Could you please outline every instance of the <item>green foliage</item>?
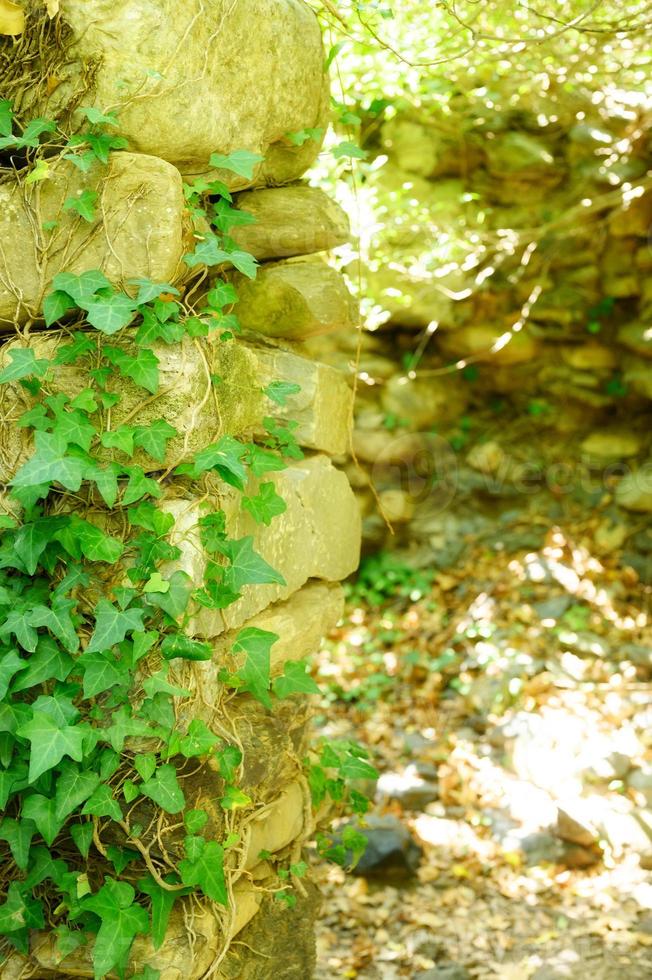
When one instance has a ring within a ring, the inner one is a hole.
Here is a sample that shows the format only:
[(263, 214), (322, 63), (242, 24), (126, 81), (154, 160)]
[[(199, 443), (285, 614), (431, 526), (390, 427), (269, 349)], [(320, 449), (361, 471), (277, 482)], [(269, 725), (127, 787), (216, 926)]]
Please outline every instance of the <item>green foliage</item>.
[[(287, 508), (266, 474), (285, 468), (287, 458), (301, 458), (293, 424), (267, 419), (262, 446), (228, 436), (170, 463), (170, 443), (181, 434), (162, 417), (144, 424), (124, 414), (122, 390), (135, 388), (142, 403), (159, 392), (159, 362), (152, 345), (175, 344), (219, 331), (220, 340), (234, 339), (240, 329), (231, 310), (238, 298), (233, 285), (217, 278), (198, 311), (170, 284), (137, 278), (124, 290), (113, 286), (100, 270), (56, 274), (43, 304), (47, 327), (67, 318), (73, 327), (50, 361), (36, 356), (32, 347), (13, 346), (0, 376), (0, 385), (20, 386), (32, 401), (17, 423), (32, 436), (32, 451), (13, 478), (10, 495), (23, 507), (21, 520), (0, 520), (0, 828), (0, 849), (10, 883), (0, 913), (0, 935), (25, 952), (32, 928), (56, 927), (60, 953), (69, 953), (91, 936), (94, 975), (124, 974), (134, 937), (149, 933), (156, 948), (160, 947), (176, 897), (196, 892), (221, 905), (228, 905), (227, 868), (237, 832), (221, 843), (208, 838), (208, 814), (201, 809), (183, 767), (214, 760), (224, 783), (218, 803), (230, 814), (255, 803), (238, 785), (243, 757), (237, 746), (225, 744), (198, 718), (186, 724), (172, 702), (192, 697), (171, 672), (172, 664), (213, 659), (212, 644), (194, 638), (192, 622), (201, 606), (222, 610), (238, 600), (244, 589), (286, 582), (255, 548), (253, 536), (231, 537), (223, 511), (204, 514), (198, 523), (206, 570), (199, 587), (177, 566), (182, 551), (172, 540), (174, 517), (160, 506), (164, 481), (152, 475), (169, 467), (201, 497), (205, 479), (227, 483), (253, 521), (267, 525)], [(277, 699), (317, 691), (304, 663), (288, 663), (272, 684), (269, 654), (277, 634), (247, 627), (239, 632), (231, 650), (238, 671), (221, 673), (217, 695), (246, 692), (272, 711)], [(201, 179), (186, 189), (189, 208), (212, 225), (186, 264), (228, 265), (253, 278), (256, 260), (236, 248), (228, 232), (252, 217), (234, 207), (223, 183)], [(84, 130), (66, 141), (63, 156), (82, 171), (107, 164), (112, 151), (125, 145), (114, 113), (83, 107)], [(185, 827), (183, 858), (169, 862), (163, 879), (143, 859), (139, 839), (146, 829), (138, 820), (141, 805), (160, 823)], [(40, 139), (56, 132), (55, 123), (37, 119), (15, 135), (12, 106), (0, 99), (0, 149), (32, 150), (38, 167)], [(251, 181), (259, 156), (243, 151), (211, 157), (211, 166)], [(86, 223), (95, 220), (97, 192), (85, 189), (63, 204)], [(57, 372), (70, 364), (84, 381), (75, 397), (57, 393)], [(269, 400), (282, 407), (300, 388), (280, 379), (264, 389)], [(335, 782), (364, 764), (354, 752), (341, 748)], [(145, 966), (142, 980), (154, 980), (158, 973)]]
[(402, 560), (400, 556), (389, 552), (381, 551), (373, 555), (363, 558), (359, 571), (354, 582), (346, 585), (347, 595), (351, 602), (365, 602), (372, 607), (376, 607), (391, 599), (417, 599), (428, 591), (434, 578), (433, 572), (419, 570)]

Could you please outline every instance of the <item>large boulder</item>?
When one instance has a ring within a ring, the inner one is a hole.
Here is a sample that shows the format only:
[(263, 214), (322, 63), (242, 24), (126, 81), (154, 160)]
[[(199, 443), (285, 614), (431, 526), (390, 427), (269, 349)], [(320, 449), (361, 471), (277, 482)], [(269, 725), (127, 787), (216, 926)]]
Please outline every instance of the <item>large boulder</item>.
[(293, 464), (281, 472), (270, 474), (263, 479), (274, 482), (276, 491), (286, 503), (286, 512), (274, 518), (269, 527), (255, 523), (254, 519), (239, 506), (239, 494), (230, 488), (202, 497), (193, 496), (163, 499), (162, 507), (174, 515), (175, 525), (169, 540), (181, 548), (182, 556), (175, 565), (186, 571), (197, 585), (203, 582), (207, 558), (199, 542), (198, 522), (201, 516), (220, 508), (225, 511), (229, 537), (236, 539), (251, 535), (255, 549), (284, 579), (284, 584), (244, 586), (241, 598), (223, 611), (200, 608), (191, 625), (194, 634), (207, 638), (215, 637), (230, 629), (235, 629), (273, 603), (287, 598), (312, 578), (333, 582), (344, 579), (357, 568), (360, 548), (360, 517), (354, 494), (344, 473), (337, 470), (327, 457), (319, 455)]
[[(135, 419), (140, 426), (162, 419), (175, 428), (179, 434), (168, 442), (164, 459), (160, 462), (140, 452), (133, 459), (148, 471), (162, 470), (174, 465), (224, 434), (239, 435), (262, 432), (262, 421), (267, 415), (283, 421), (297, 421), (295, 436), (302, 446), (334, 454), (344, 453), (348, 446), (352, 393), (342, 372), (285, 351), (240, 342), (222, 343), (210, 339), (199, 342), (186, 339), (178, 345), (155, 344), (152, 349), (159, 361), (159, 388), (156, 398), (143, 399), (143, 389), (116, 373), (109, 387), (121, 396), (112, 413), (112, 429)], [(32, 451), (29, 430), (18, 426), (20, 416), (34, 406), (34, 397), (17, 382), (4, 385), (0, 394), (5, 425), (0, 428), (0, 482), (9, 482)], [(87, 386), (87, 373), (77, 365), (58, 365), (51, 389), (73, 398)], [(52, 358), (69, 339), (63, 330), (34, 335), (30, 344), (37, 358)], [(300, 391), (288, 396), (283, 406), (266, 397), (264, 388), (281, 379), (299, 385)], [(21, 341), (10, 341), (0, 348), (0, 367), (8, 365), (10, 352), (23, 345)], [(119, 345), (128, 353), (136, 356), (139, 348), (127, 339)], [(98, 344), (113, 343), (113, 339), (97, 334)]]
[[(159, 282), (175, 282), (188, 270), (181, 261), (184, 254), (192, 250), (192, 231), (185, 206), (181, 176), (175, 167), (156, 157), (120, 152), (112, 154), (107, 168), (97, 164), (85, 175), (64, 158), (50, 165), (48, 178), (30, 185), (12, 180), (0, 184), (0, 234), (2, 266), (0, 281), (0, 324), (10, 328), (40, 316), (44, 297), (55, 274), (62, 271), (78, 274), (89, 269), (100, 269), (113, 283), (121, 284), (130, 279), (146, 277)], [(86, 193), (97, 195), (91, 221), (64, 206), (67, 200), (77, 200)]]
[(255, 223), (235, 228), (231, 235), (240, 248), (251, 253), (259, 260), (289, 257), (328, 250), (348, 242), (350, 235), (348, 218), (340, 206), (320, 189), (304, 184), (294, 184), (287, 187), (257, 189), (240, 194), (237, 199), (237, 207), (254, 215)]
[[(53, 84), (33, 94), (32, 115), (58, 117), (74, 103), (116, 111), (120, 130), (133, 150), (162, 157), (189, 175), (206, 172), (211, 153), (227, 154), (244, 149), (266, 156), (256, 172), (256, 183), (283, 183), (300, 176), (318, 154), (319, 140), (308, 140), (299, 148), (286, 139), (287, 134), (323, 125), (328, 99), (320, 30), (314, 12), (300, 0), (157, 0), (60, 0), (60, 18), (68, 33), (63, 54), (56, 49), (57, 35), (50, 32), (42, 58), (57, 59)], [(26, 33), (39, 30), (38, 16), (44, 5), (38, 0), (29, 0)], [(240, 178), (234, 185), (246, 186), (248, 181)]]
[(239, 299), (238, 317), (243, 327), (266, 336), (299, 340), (347, 328), (353, 331), (356, 320), (356, 305), (341, 275), (323, 260), (293, 260), (263, 265), (254, 281), (236, 273), (234, 280)]

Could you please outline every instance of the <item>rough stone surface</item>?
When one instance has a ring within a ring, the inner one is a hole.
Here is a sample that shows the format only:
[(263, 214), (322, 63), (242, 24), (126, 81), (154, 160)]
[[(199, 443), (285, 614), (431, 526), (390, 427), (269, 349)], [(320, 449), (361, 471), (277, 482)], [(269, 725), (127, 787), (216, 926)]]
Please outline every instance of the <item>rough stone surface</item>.
[[(244, 625), (276, 633), (280, 639), (271, 648), (271, 666), (272, 674), (282, 673), (285, 662), (305, 659), (317, 651), (322, 637), (334, 627), (343, 614), (344, 606), (343, 590), (339, 584), (320, 582), (310, 582), (285, 601), (276, 603), (248, 621)], [(228, 633), (213, 644), (218, 665), (238, 634)]]
[(282, 188), (256, 190), (238, 195), (237, 206), (255, 216), (255, 223), (234, 229), (232, 235), (240, 248), (251, 253), (259, 260), (284, 258), (329, 250), (348, 241), (350, 236), (348, 218), (342, 209), (320, 189), (303, 184), (297, 184)]
[[(86, 66), (96, 67), (81, 104), (115, 108), (119, 116), (119, 128), (133, 150), (163, 157), (185, 173), (205, 173), (211, 153), (227, 154), (243, 148), (266, 156), (258, 169), (257, 182), (283, 183), (300, 176), (316, 156), (320, 143), (311, 139), (298, 148), (283, 138), (289, 133), (322, 125), (328, 97), (320, 32), (314, 12), (298, 0), (191, 0), (181, 4), (174, 0), (61, 0), (61, 15), (72, 30), (75, 39), (58, 71), (60, 82), (34, 114), (51, 116), (68, 102)], [(238, 187), (248, 183), (239, 178)]]
[(314, 935), (314, 923), (319, 907), (319, 894), (313, 885), (306, 883), (303, 890), (297, 893), (297, 905), (292, 910), (268, 896), (263, 900), (261, 911), (239, 935), (238, 941), (230, 951), (216, 976), (216, 980), (268, 980), (272, 976), (278, 980), (308, 980), (313, 976), (316, 958)]
[[(115, 429), (128, 418), (142, 425), (157, 419), (164, 419), (180, 433), (168, 443), (165, 459), (159, 462), (144, 454), (134, 456), (135, 461), (149, 471), (160, 470), (180, 462), (190, 454), (224, 434), (238, 435), (260, 431), (264, 416), (297, 421), (296, 438), (305, 447), (337, 454), (345, 452), (348, 445), (352, 394), (341, 372), (288, 352), (244, 343), (226, 344), (208, 339), (199, 343), (187, 340), (175, 345), (158, 344), (152, 348), (159, 360), (160, 385), (157, 397), (144, 402), (143, 389), (116, 374), (111, 380), (110, 388), (120, 392), (121, 400), (113, 410), (112, 423)], [(0, 430), (0, 480), (8, 482), (30, 452), (28, 431), (17, 426), (18, 418), (34, 404), (34, 400), (19, 383), (1, 386), (0, 403), (4, 424)], [(86, 386), (86, 376), (79, 367), (63, 365), (57, 368), (53, 389), (74, 397)], [(60, 330), (35, 335), (30, 344), (37, 357), (51, 358), (68, 337)], [(279, 378), (299, 384), (302, 389), (280, 406), (264, 396), (263, 388)], [(0, 349), (0, 366), (9, 363), (8, 352), (23, 342), (11, 340)], [(213, 387), (209, 374), (216, 374), (222, 379), (219, 386)], [(136, 346), (122, 342), (121, 347), (136, 354)], [(100, 337), (99, 342), (114, 343), (113, 339)]]
[[(112, 154), (107, 168), (96, 166), (84, 175), (69, 161), (61, 160), (51, 166), (49, 179), (20, 187), (12, 182), (0, 184), (0, 257), (3, 273), (0, 283), (0, 328), (38, 317), (53, 276), (63, 270), (77, 274), (89, 269), (101, 269), (112, 282), (121, 284), (130, 279), (145, 277), (162, 282), (175, 282), (188, 270), (181, 262), (182, 256), (191, 249), (192, 234), (185, 210), (181, 176), (173, 166), (152, 156), (121, 152)], [(98, 194), (94, 221), (88, 222), (62, 206), (65, 200), (76, 197), (87, 189)], [(43, 230), (42, 222), (57, 221), (56, 227), (50, 231)]]
[(355, 303), (340, 274), (321, 260), (295, 260), (263, 265), (254, 281), (235, 273), (234, 281), (239, 298), (238, 317), (243, 327), (268, 336), (298, 340), (346, 328), (352, 329), (356, 321)]
[(437, 422), (449, 421), (463, 412), (468, 402), (468, 394), (459, 384), (455, 376), (445, 378), (418, 378), (411, 380), (406, 377), (394, 377), (385, 387), (382, 394), (382, 404), (385, 410), (403, 420), (407, 420), (413, 428), (428, 428)]
[(647, 513), (652, 512), (652, 466), (648, 464), (624, 476), (617, 486), (615, 492), (615, 499), (618, 504), (628, 510)]
[[(345, 475), (336, 469), (325, 456), (316, 456), (293, 464), (282, 472), (268, 475), (275, 484), (277, 493), (286, 501), (287, 511), (274, 519), (270, 527), (256, 524), (251, 516), (239, 508), (237, 494), (228, 490), (223, 497), (213, 496), (212, 508), (222, 507), (227, 515), (227, 530), (232, 539), (253, 535), (255, 548), (269, 564), (284, 576), (286, 584), (244, 586), (242, 598), (222, 612), (202, 608), (194, 618), (192, 628), (197, 635), (209, 638), (239, 626), (271, 604), (289, 596), (312, 578), (333, 582), (345, 578), (358, 566), (360, 542), (360, 519), (356, 501)], [(211, 500), (202, 503), (197, 497), (164, 500), (163, 506), (174, 514), (176, 524), (170, 539), (183, 549), (179, 564), (197, 583), (203, 581), (205, 558), (199, 546), (198, 518), (211, 510)]]
[(352, 872), (359, 876), (395, 876), (400, 877), (414, 874), (418, 866), (422, 852), (420, 847), (406, 828), (397, 818), (390, 816), (372, 816), (366, 817), (366, 825), (361, 831), (368, 840), (366, 850)]

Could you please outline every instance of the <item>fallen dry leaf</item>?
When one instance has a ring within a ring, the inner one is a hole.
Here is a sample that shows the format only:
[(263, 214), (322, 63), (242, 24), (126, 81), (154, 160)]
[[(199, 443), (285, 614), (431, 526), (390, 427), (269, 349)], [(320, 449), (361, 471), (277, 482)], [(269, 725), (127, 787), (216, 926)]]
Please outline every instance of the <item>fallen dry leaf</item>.
[(17, 36), (23, 33), (24, 27), (24, 13), (22, 7), (10, 0), (0, 0), (0, 35), (11, 36)]

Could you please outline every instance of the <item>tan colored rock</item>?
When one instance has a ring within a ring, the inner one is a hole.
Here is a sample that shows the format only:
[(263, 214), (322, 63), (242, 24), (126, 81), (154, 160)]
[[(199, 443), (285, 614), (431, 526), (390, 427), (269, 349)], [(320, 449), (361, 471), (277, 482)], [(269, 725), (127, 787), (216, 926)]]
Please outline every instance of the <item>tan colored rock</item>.
[(544, 141), (517, 131), (509, 131), (485, 142), (485, 151), (489, 169), (494, 175), (506, 177), (513, 174), (533, 176), (547, 175), (555, 168), (555, 160), (548, 146)]
[(352, 442), (355, 455), (360, 462), (388, 466), (406, 464), (411, 462), (425, 449), (425, 442), (419, 434), (402, 432), (398, 434), (384, 429), (373, 429), (362, 428), (354, 430)]
[[(315, 975), (316, 959), (314, 931), (320, 901), (317, 889), (308, 881), (303, 881), (301, 889), (295, 889), (297, 904), (291, 910), (268, 893), (264, 897), (259, 914), (254, 917), (229, 950), (214, 980), (270, 980), (270, 975), (288, 980), (307, 980)], [(270, 963), (285, 965), (281, 970), (275, 969), (270, 973)], [(274, 889), (275, 883), (272, 878), (267, 887)]]
[[(160, 383), (157, 398), (148, 398), (143, 389), (115, 373), (108, 387), (122, 396), (112, 411), (111, 425), (114, 429), (127, 420), (132, 424), (145, 425), (157, 419), (164, 419), (180, 433), (168, 443), (165, 460), (159, 463), (143, 453), (133, 458), (148, 471), (162, 470), (182, 460), (224, 434), (239, 435), (261, 431), (261, 422), (265, 416), (298, 422), (295, 436), (301, 445), (336, 455), (345, 452), (348, 446), (352, 394), (343, 375), (335, 369), (280, 350), (247, 344), (243, 341), (228, 344), (208, 339), (199, 342), (186, 339), (181, 344), (152, 346), (159, 360)], [(33, 406), (35, 400), (19, 383), (0, 386), (0, 406), (5, 424), (0, 429), (0, 480), (8, 483), (32, 449), (29, 435), (16, 424), (21, 415)], [(87, 374), (77, 365), (57, 366), (51, 389), (73, 397), (88, 385)], [(51, 358), (69, 338), (61, 330), (31, 335), (30, 345), (38, 358)], [(280, 406), (265, 396), (262, 389), (278, 379), (298, 383), (302, 389)], [(21, 341), (10, 341), (0, 349), (0, 367), (9, 363), (9, 351), (23, 345)], [(100, 344), (115, 344), (114, 339), (97, 334)], [(122, 342), (121, 347), (135, 355), (137, 346)], [(215, 387), (209, 375), (218, 375), (222, 381)]]
[(623, 379), (629, 390), (636, 394), (648, 399), (652, 399), (652, 367), (648, 358), (636, 357), (630, 356), (623, 359)]
[[(32, 115), (57, 116), (81, 88), (84, 92), (81, 104), (105, 109), (110, 105), (119, 116), (119, 130), (135, 151), (163, 157), (185, 173), (206, 173), (210, 154), (247, 149), (267, 157), (257, 169), (256, 182), (284, 183), (301, 175), (316, 156), (320, 142), (311, 139), (298, 148), (285, 139), (286, 134), (323, 125), (328, 100), (320, 29), (313, 11), (299, 0), (204, 0), (156, 0), (60, 0), (61, 17), (73, 35), (62, 64), (57, 65), (58, 86), (34, 104)], [(247, 186), (248, 180), (226, 176), (237, 187)], [(31, 0), (32, 8), (40, 6), (40, 0)]]
[[(0, 325), (12, 326), (40, 316), (44, 295), (48, 293), (53, 275), (62, 271), (78, 274), (88, 269), (101, 269), (113, 283), (120, 285), (131, 279), (145, 276), (160, 282), (175, 282), (188, 271), (181, 261), (183, 255), (192, 249), (192, 235), (184, 201), (181, 176), (173, 166), (156, 157), (121, 152), (112, 154), (107, 168), (97, 165), (84, 175), (69, 161), (61, 159), (51, 165), (48, 179), (28, 185), (7, 182), (0, 185), (0, 259), (2, 266), (0, 285)], [(96, 192), (95, 220), (88, 222), (63, 206), (65, 201), (87, 191)], [(45, 230), (41, 225), (50, 221), (58, 222), (53, 230)]]
[(413, 429), (427, 429), (437, 424), (454, 420), (465, 410), (469, 400), (469, 393), (455, 373), (448, 376), (438, 377), (417, 376), (414, 380), (404, 376), (395, 376), (383, 387), (381, 399), (384, 410), (408, 422)]
[(232, 236), (240, 248), (252, 254), (259, 260), (289, 257), (325, 251), (346, 243), (350, 237), (348, 218), (338, 204), (320, 189), (304, 184), (296, 184), (291, 186), (256, 190), (239, 195), (236, 203), (239, 208), (254, 215), (256, 223), (234, 229)]
[(513, 317), (504, 327), (489, 325), (473, 325), (441, 334), (439, 338), (439, 348), (448, 356), (462, 358), (471, 357), (498, 365), (513, 365), (528, 362), (537, 356), (541, 345), (525, 330), (514, 332), (509, 329), (514, 321)]
[(199, 584), (203, 581), (206, 558), (200, 547), (198, 523), (200, 516), (219, 506), (226, 511), (228, 536), (238, 539), (250, 535), (254, 537), (254, 547), (271, 566), (284, 576), (286, 584), (244, 586), (242, 598), (222, 612), (202, 608), (198, 610), (191, 625), (195, 635), (209, 638), (238, 627), (274, 602), (287, 598), (312, 578), (333, 582), (346, 578), (357, 567), (360, 547), (360, 519), (354, 495), (345, 476), (325, 456), (316, 456), (293, 464), (285, 470), (265, 477), (275, 483), (277, 492), (286, 502), (287, 510), (273, 520), (270, 526), (256, 525), (252, 517), (239, 506), (239, 495), (227, 487), (225, 493), (206, 500), (193, 496), (188, 499), (166, 499), (161, 505), (175, 516), (175, 526), (170, 539), (183, 550), (178, 564)]
[(619, 343), (636, 354), (641, 355), (648, 358), (652, 357), (652, 323), (634, 321), (623, 326), (618, 330), (617, 339)]
[(647, 193), (626, 200), (622, 207), (611, 212), (608, 220), (609, 230), (612, 235), (618, 238), (633, 236), (648, 238), (652, 224), (652, 194), (648, 189)]
[(341, 275), (321, 260), (292, 260), (283, 262), (266, 264), (259, 271), (255, 281), (238, 274), (233, 276), (239, 298), (238, 317), (243, 327), (268, 336), (298, 340), (347, 328), (352, 329), (356, 320), (356, 305)]
[(578, 370), (611, 371), (618, 365), (618, 359), (616, 351), (612, 348), (602, 344), (591, 342), (574, 346), (562, 346), (560, 350), (563, 361), (572, 368)]
[[(344, 607), (343, 590), (339, 584), (320, 582), (310, 582), (285, 601), (276, 603), (246, 622), (245, 627), (253, 627), (278, 634), (279, 639), (271, 647), (271, 670), (273, 675), (281, 673), (286, 662), (302, 660), (317, 652), (322, 639), (336, 624), (343, 615)], [(238, 633), (227, 633), (214, 642), (216, 670), (220, 668)]]
[(382, 514), (392, 523), (400, 524), (409, 522), (414, 515), (415, 507), (415, 503), (412, 495), (401, 489), (392, 488), (381, 491), (378, 495), (380, 507)]
[(652, 513), (652, 465), (648, 464), (624, 476), (617, 485), (615, 493), (615, 499), (618, 504), (628, 510), (644, 513)]
[(495, 441), (490, 441), (479, 443), (467, 454), (467, 462), (473, 468), (484, 474), (493, 474), (498, 473), (505, 464), (507, 459), (504, 449)]
[(254, 867), (260, 859), (260, 851), (267, 851), (275, 855), (301, 836), (304, 829), (305, 790), (298, 781), (283, 789), (274, 803), (267, 807), (258, 819), (254, 819), (251, 824), (251, 836), (249, 840), (245, 862), (245, 868)]
[(602, 463), (630, 458), (639, 454), (642, 449), (642, 441), (634, 432), (622, 431), (615, 432), (609, 431), (595, 431), (583, 440), (580, 447), (583, 454), (589, 458)]
[[(158, 950), (154, 949), (151, 940), (145, 936), (137, 936), (132, 947), (129, 960), (133, 973), (140, 973), (146, 964), (159, 972), (160, 980), (198, 980), (211, 965), (220, 949), (222, 938), (221, 923), (210, 907), (181, 898), (171, 913), (165, 942)], [(62, 960), (57, 950), (57, 933), (39, 933), (32, 934), (30, 958), (41, 971), (49, 971), (44, 976), (66, 978), (95, 976), (91, 959), (92, 944), (81, 946)], [(112, 972), (108, 977), (115, 978), (118, 974)], [(31, 971), (29, 976), (40, 976)]]

